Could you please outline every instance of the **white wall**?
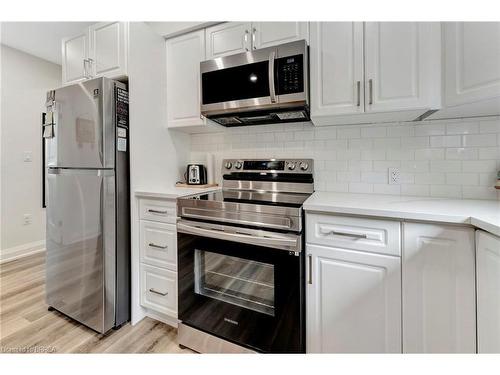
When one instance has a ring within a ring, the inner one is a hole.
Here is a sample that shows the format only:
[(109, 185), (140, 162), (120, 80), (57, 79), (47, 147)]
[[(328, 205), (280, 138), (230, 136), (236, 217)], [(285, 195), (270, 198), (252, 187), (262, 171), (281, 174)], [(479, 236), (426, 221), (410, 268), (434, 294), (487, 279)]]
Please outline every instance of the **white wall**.
[[(45, 111), (45, 99), (46, 91), (61, 85), (61, 67), (57, 65), (1, 44), (1, 191), (1, 232), (0, 255), (1, 259), (44, 246), (45, 232), (45, 211), (42, 207), (41, 193), (41, 113)], [(33, 222), (29, 225), (23, 225), (23, 216), (26, 212), (33, 215)], [(27, 151), (32, 152), (32, 162), (23, 162), (23, 154)]]
[[(313, 158), (315, 162), (315, 189), (320, 191), (393, 194), (457, 198), (490, 199), (500, 199), (500, 193), (493, 188), (500, 165), (500, 117), (486, 117), (465, 119), (381, 124), (315, 127), (309, 124), (283, 124), (222, 129), (221, 133), (192, 135), (192, 150), (191, 159), (204, 163), (207, 151), (215, 153), (219, 180), (222, 158), (267, 158), (272, 157)], [(402, 180), (400, 185), (388, 185), (388, 167), (400, 168)]]
[(157, 34), (145, 23), (131, 21), (129, 33), (130, 42), (128, 67), (129, 71), (130, 129), (130, 164), (131, 204), (131, 273), (132, 325), (144, 317), (144, 310), (140, 307), (139, 274), (139, 225), (138, 202), (133, 193), (138, 190), (157, 191), (171, 190), (182, 175), (189, 155), (189, 135), (178, 132), (171, 132), (166, 129), (166, 59), (165, 40)]

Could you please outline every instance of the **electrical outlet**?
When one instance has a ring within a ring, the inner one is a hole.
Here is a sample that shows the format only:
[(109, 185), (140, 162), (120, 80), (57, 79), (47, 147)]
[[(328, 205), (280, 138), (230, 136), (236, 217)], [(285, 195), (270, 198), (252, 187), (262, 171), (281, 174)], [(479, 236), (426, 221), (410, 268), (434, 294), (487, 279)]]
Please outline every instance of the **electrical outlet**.
[(389, 184), (392, 185), (399, 185), (401, 182), (401, 177), (399, 168), (389, 168), (388, 170), (389, 180)]
[(30, 151), (25, 151), (24, 154), (23, 158), (24, 162), (32, 162), (32, 152)]
[(32, 224), (32, 214), (25, 214), (23, 215), (24, 221), (24, 225), (27, 225)]

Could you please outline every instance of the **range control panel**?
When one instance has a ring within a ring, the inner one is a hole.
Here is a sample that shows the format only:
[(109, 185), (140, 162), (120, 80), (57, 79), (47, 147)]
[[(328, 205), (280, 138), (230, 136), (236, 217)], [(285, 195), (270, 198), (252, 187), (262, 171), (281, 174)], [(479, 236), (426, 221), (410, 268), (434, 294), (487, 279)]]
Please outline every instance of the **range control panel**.
[(313, 159), (262, 159), (258, 160), (248, 159), (224, 159), (222, 165), (222, 174), (235, 173), (239, 173), (243, 172), (248, 173), (304, 173), (313, 174)]

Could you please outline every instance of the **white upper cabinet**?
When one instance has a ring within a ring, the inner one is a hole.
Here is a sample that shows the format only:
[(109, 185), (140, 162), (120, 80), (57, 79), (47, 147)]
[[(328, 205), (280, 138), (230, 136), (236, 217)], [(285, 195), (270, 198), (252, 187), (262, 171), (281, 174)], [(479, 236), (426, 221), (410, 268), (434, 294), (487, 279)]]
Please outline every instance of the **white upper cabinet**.
[(71, 84), (86, 79), (97, 77), (106, 77), (115, 79), (125, 77), (127, 73), (128, 39), (128, 22), (103, 22), (93, 25), (74, 37), (66, 38), (62, 40), (62, 80), (63, 84)]
[(252, 48), (254, 49), (270, 47), (279, 44), (286, 43), (298, 40), (309, 40), (309, 24), (306, 22), (252, 22)]
[(97, 77), (102, 76), (114, 78), (127, 75), (127, 57), (128, 25), (124, 22), (104, 22), (93, 25), (89, 29), (90, 43), (91, 47), (89, 56), (92, 60), (93, 75)]
[(206, 29), (206, 58), (207, 60), (251, 50), (251, 33), (252, 25), (248, 22), (229, 22), (210, 27)]
[(432, 118), (447, 118), (492, 115), (500, 115), (500, 22), (445, 22), (444, 27), (444, 62), (443, 66), (444, 74), (444, 109), (436, 113)]
[(206, 59), (212, 59), (228, 55), (249, 51), (254, 49), (263, 48), (302, 39), (309, 40), (308, 22), (227, 22), (206, 29)]
[(88, 61), (86, 61), (89, 51), (89, 40), (87, 31), (71, 37), (65, 38), (62, 41), (62, 79), (63, 83), (74, 83), (86, 79), (89, 74), (84, 70), (88, 69)]
[(371, 22), (365, 23), (353, 22), (323, 22), (310, 24), (311, 117), (315, 125), (325, 125), (414, 120), (430, 110), (440, 108), (441, 82), (441, 28), (439, 23), (425, 22)]
[(403, 351), (407, 353), (474, 353), (476, 348), (475, 266), (474, 268), (475, 254), (474, 230), (470, 228), (416, 223), (404, 223), (403, 260), (402, 272), (403, 282)]
[(478, 353), (500, 353), (500, 238), (482, 231), (476, 231), (476, 242), (477, 252), (476, 256), (477, 282), (477, 301)]
[(201, 30), (170, 39), (166, 40), (167, 68), (167, 111), (168, 127), (187, 127), (205, 125), (205, 119), (201, 117), (200, 110), (200, 62), (205, 60), (205, 31)]
[(308, 353), (401, 353), (401, 277), (399, 257), (307, 244), (307, 252), (309, 265), (306, 293), (306, 303), (307, 335), (306, 348)]
[(365, 112), (401, 111), (406, 110), (433, 108), (438, 104), (439, 87), (435, 83), (437, 77), (439, 83), (440, 57), (440, 24), (428, 22), (366, 22), (365, 27)]
[(332, 116), (342, 114), (364, 113), (363, 28), (363, 22), (315, 22), (310, 24), (311, 29), (310, 36), (310, 75), (312, 83), (311, 88), (311, 96), (312, 112), (317, 116)]

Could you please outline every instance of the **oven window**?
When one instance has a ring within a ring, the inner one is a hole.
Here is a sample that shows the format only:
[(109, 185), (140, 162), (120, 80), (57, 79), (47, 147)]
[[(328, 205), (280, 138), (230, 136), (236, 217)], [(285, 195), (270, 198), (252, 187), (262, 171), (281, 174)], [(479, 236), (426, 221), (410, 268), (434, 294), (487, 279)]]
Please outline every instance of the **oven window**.
[(272, 316), (275, 316), (275, 296), (274, 273), (274, 265), (220, 254), (201, 250), (195, 249), (195, 293)]

